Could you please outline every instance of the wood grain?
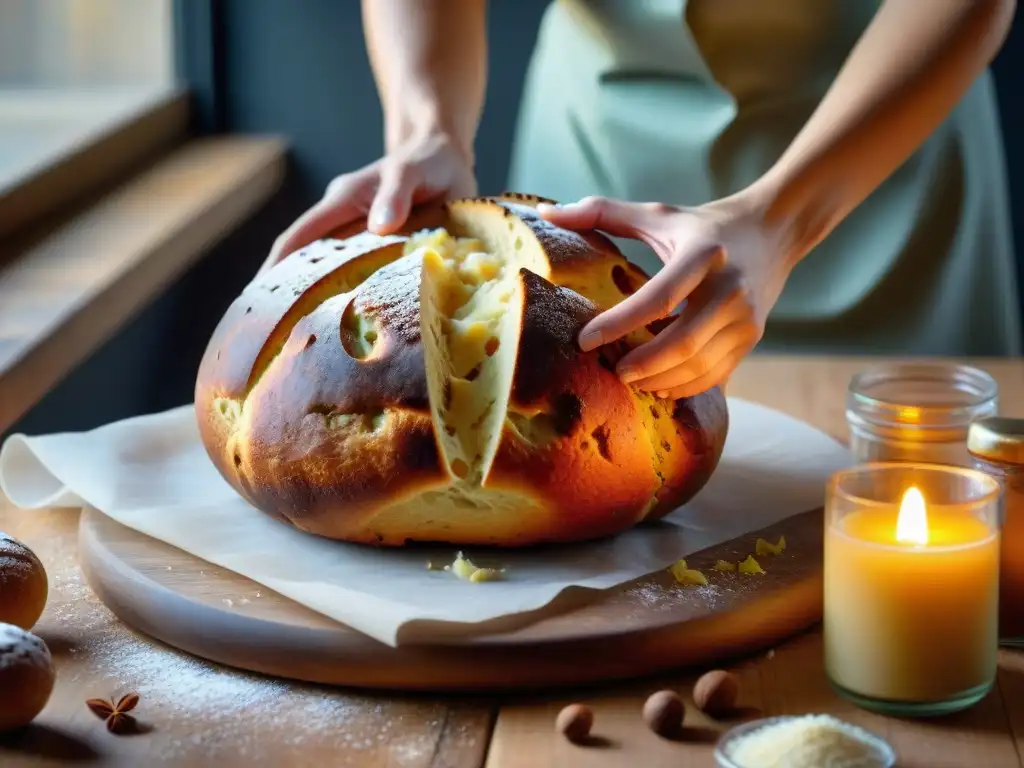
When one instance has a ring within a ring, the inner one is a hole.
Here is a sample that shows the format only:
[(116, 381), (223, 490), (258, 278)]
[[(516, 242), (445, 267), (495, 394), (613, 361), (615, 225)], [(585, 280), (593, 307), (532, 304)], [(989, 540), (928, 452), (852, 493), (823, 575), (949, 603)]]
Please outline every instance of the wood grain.
[[(48, 643), (57, 664), (57, 686), (47, 708), (25, 732), (0, 736), (0, 765), (8, 767), (77, 764), (105, 766), (347, 766), (430, 768), (469, 768), (482, 765), (494, 709), (486, 700), (426, 698), (404, 695), (376, 697), (259, 677), (205, 662), (143, 637), (123, 625), (88, 589), (77, 562), (76, 541), (78, 514), (67, 510), (24, 512), (0, 505), (0, 529), (14, 534), (36, 551), (48, 569), (50, 592), (47, 608), (35, 631)], [(137, 690), (142, 698), (135, 712), (147, 733), (118, 737), (110, 734), (83, 703), (89, 697), (116, 697), (130, 690)]]
[[(186, 138), (190, 115), (189, 94), (179, 89), (115, 88), (84, 91), (57, 89), (21, 89), (0, 88), (0, 132), (4, 137), (4, 150), (12, 155), (0, 167), (0, 241), (9, 241), (14, 233), (104, 187)], [(6, 248), (0, 248), (0, 263), (7, 260)]]
[[(22, 512), (0, 505), (0, 528), (22, 538), (39, 553), (49, 570), (52, 597), (37, 629), (54, 650), (58, 664), (57, 690), (35, 726), (24, 733), (0, 738), (0, 764), (21, 767), (81, 764), (100, 766), (247, 765), (410, 767), (566, 768), (600, 766), (711, 768), (713, 741), (728, 722), (714, 722), (689, 709), (685, 742), (664, 741), (646, 730), (639, 715), (645, 695), (667, 684), (687, 693), (699, 670), (542, 696), (502, 696), (493, 741), (489, 735), (496, 702), (478, 697), (363, 695), (297, 683), (276, 684), (198, 660), (144, 638), (118, 622), (85, 585), (76, 557), (77, 514), (64, 511)], [(1019, 756), (1024, 729), (1024, 654), (1002, 651), (997, 689), (972, 711), (927, 723), (880, 718), (854, 709), (831, 694), (822, 676), (820, 639), (814, 631), (734, 665), (743, 680), (741, 703), (755, 713), (828, 711), (863, 724), (889, 739), (899, 750), (904, 768), (1024, 768)], [(728, 393), (789, 412), (837, 435), (844, 435), (843, 396), (850, 375), (876, 361), (866, 359), (774, 358), (756, 356), (746, 360), (729, 384)], [(85, 697), (122, 693), (128, 686), (140, 688), (139, 716), (154, 729), (148, 734), (127, 738), (111, 737), (84, 707)], [(561, 702), (587, 700), (597, 711), (595, 746), (574, 747), (554, 737), (553, 718)], [(1004, 413), (1024, 414), (1024, 365), (1019, 361), (975, 361), (999, 380)]]
[[(716, 722), (694, 709), (690, 695), (701, 668), (676, 675), (657, 677), (630, 684), (555, 696), (503, 700), (486, 764), (487, 768), (638, 766), (712, 768), (714, 740), (737, 720)], [(828, 712), (865, 727), (888, 739), (900, 755), (900, 768), (1017, 768), (1022, 765), (1019, 740), (1024, 732), (1024, 656), (1019, 652), (1001, 651), (997, 687), (979, 705), (964, 713), (931, 721), (907, 721), (868, 714), (834, 695), (823, 674), (821, 638), (817, 629), (771, 651), (732, 666), (742, 679), (741, 702), (745, 717), (795, 713)], [(728, 383), (727, 394), (768, 405), (803, 419), (827, 432), (845, 438), (845, 391), (850, 378), (861, 369), (882, 361), (871, 359), (790, 358), (754, 356), (747, 360)], [(686, 734), (683, 740), (667, 741), (647, 731), (639, 714), (647, 694), (666, 687), (676, 689), (687, 698)], [(1002, 411), (1007, 414), (1024, 414), (1024, 364), (1015, 360), (968, 361), (990, 372), (1000, 385)], [(595, 710), (594, 746), (572, 746), (554, 731), (553, 722), (560, 707), (575, 700), (587, 703)]]
[[(130, 626), (201, 657), (251, 670), (321, 683), (405, 690), (500, 690), (539, 688), (622, 679), (751, 652), (803, 630), (821, 619), (822, 514), (818, 509), (686, 557), (688, 564), (707, 573), (708, 588), (681, 587), (666, 570), (606, 591), (588, 593), (586, 601), (559, 600), (527, 617), (495, 622), (487, 635), (424, 646), (389, 647), (308, 610), (244, 577), (212, 565), (126, 527), (99, 512), (87, 510), (80, 525), (79, 555), (88, 583), (104, 602)], [(783, 554), (761, 559), (767, 573), (757, 576), (711, 571), (718, 558), (736, 562), (752, 553), (758, 536), (774, 541), (785, 535), (789, 546)]]
[(211, 246), (267, 200), (283, 179), (285, 146), (279, 139), (228, 137), (191, 142), (23, 250), (9, 262), (0, 266), (0, 433), (23, 414), (51, 388)]

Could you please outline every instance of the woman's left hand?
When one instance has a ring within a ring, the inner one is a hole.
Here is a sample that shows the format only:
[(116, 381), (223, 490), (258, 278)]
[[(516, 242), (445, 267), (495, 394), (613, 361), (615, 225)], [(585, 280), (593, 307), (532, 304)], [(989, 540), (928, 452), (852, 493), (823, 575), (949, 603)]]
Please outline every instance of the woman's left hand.
[(691, 209), (655, 203), (633, 203), (591, 196), (570, 205), (538, 207), (539, 213), (552, 224), (571, 229), (598, 229), (610, 235), (644, 241), (666, 265), (647, 283), (616, 306), (598, 315), (580, 331), (579, 345), (585, 351), (616, 340), (641, 327), (669, 315), (684, 303), (676, 319), (652, 340), (630, 351), (617, 364), (621, 380), (665, 398), (676, 399), (695, 395), (723, 383), (762, 337), (768, 312), (776, 302), (791, 269), (776, 236), (764, 226), (760, 208), (741, 198), (728, 199)]

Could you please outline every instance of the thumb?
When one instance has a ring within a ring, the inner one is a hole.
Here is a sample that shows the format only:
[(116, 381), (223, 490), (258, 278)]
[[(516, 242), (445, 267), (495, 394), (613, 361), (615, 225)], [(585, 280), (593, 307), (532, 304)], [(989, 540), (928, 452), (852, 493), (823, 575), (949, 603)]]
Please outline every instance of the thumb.
[(647, 241), (652, 235), (651, 230), (656, 223), (651, 204), (636, 203), (597, 196), (588, 196), (577, 202), (559, 205), (539, 204), (536, 209), (543, 218), (555, 225), (571, 229), (598, 229), (611, 235), (632, 238)]
[(413, 196), (419, 181), (419, 173), (415, 166), (395, 163), (389, 163), (382, 168), (379, 187), (372, 203), (368, 219), (368, 228), (379, 235), (391, 234), (398, 230), (406, 221), (411, 209)]

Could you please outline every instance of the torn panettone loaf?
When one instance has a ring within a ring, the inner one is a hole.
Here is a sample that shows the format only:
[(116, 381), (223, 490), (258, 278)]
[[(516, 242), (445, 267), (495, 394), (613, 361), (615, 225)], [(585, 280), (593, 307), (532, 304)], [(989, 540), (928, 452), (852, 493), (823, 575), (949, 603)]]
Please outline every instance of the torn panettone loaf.
[(547, 223), (535, 212), (536, 197), (509, 195), (459, 200), (417, 211), (402, 234), (382, 237), (354, 229), (311, 244), (262, 274), (233, 302), (211, 338), (198, 374), (195, 405), (202, 440), (222, 476), (255, 507), (303, 530), (333, 539), (387, 545), (416, 541), (509, 546), (598, 538), (665, 514), (694, 496), (716, 469), (729, 425), (724, 395), (717, 388), (692, 398), (665, 401), (621, 383), (614, 364), (627, 349), (653, 337), (647, 329), (587, 354), (580, 351), (575, 338), (588, 319), (621, 301), (649, 278), (601, 234), (570, 232)]

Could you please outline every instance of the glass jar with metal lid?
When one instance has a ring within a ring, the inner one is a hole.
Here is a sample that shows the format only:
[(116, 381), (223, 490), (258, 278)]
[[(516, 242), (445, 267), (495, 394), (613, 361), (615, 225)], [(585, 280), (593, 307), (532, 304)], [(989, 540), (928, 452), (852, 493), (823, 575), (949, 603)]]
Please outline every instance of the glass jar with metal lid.
[(1002, 489), (1002, 518), (1000, 572), (1000, 606), (999, 627), (1001, 642), (1005, 646), (1024, 647), (1024, 418), (988, 417), (975, 422), (969, 427), (968, 446), (975, 468), (989, 474), (1000, 482)]
[(967, 448), (967, 433), (971, 422), (996, 414), (998, 405), (998, 388), (994, 379), (984, 371), (969, 366), (923, 362), (887, 364), (866, 370), (853, 377), (848, 388), (846, 411), (852, 453), (858, 462), (901, 461), (948, 464), (969, 467), (972, 461)]

